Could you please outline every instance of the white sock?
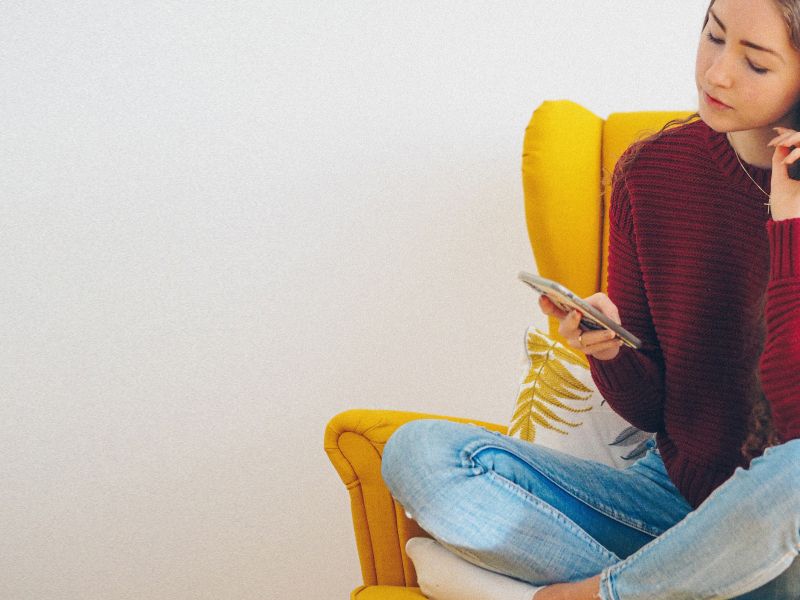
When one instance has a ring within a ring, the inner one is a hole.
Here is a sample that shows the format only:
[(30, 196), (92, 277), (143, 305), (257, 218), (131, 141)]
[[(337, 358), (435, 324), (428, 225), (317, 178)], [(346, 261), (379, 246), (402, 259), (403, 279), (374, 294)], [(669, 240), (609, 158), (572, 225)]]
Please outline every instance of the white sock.
[(421, 592), (431, 600), (531, 600), (536, 592), (544, 587), (537, 587), (522, 581), (481, 568), (461, 558), (431, 538), (418, 537), (409, 539), (406, 545), (406, 552), (413, 562)]

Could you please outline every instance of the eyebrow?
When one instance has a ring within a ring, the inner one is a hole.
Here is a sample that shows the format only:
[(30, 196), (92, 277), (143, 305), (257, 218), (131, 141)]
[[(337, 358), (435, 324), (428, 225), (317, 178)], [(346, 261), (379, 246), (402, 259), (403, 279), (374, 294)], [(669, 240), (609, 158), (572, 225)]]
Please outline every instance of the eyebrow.
[[(744, 46), (749, 47), (753, 49), (770, 53), (778, 57), (781, 61), (785, 63), (785, 61), (782, 56), (775, 51), (746, 40), (741, 40), (740, 44)], [(714, 12), (713, 10), (709, 9), (709, 12), (714, 19), (721, 28), (723, 32), (726, 32), (726, 27)]]

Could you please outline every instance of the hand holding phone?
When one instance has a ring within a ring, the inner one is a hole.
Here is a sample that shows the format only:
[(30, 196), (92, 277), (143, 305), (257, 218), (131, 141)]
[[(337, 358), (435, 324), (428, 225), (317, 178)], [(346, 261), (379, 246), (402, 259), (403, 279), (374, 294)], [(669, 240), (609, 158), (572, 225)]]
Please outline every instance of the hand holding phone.
[[(641, 348), (642, 344), (638, 338), (591, 304), (556, 282), (525, 272), (519, 272), (519, 279), (544, 296), (553, 307), (561, 312), (558, 316), (561, 321), (560, 333), (576, 348), (605, 360), (615, 357), (618, 352), (604, 352), (614, 345), (607, 342), (616, 339), (635, 350)], [(604, 293), (588, 298), (601, 305), (604, 302), (608, 304), (607, 311), (616, 315), (616, 309)], [(593, 345), (597, 353), (586, 351)], [(601, 333), (591, 333), (584, 339), (583, 332), (596, 332)], [(540, 303), (544, 312), (546, 306)]]

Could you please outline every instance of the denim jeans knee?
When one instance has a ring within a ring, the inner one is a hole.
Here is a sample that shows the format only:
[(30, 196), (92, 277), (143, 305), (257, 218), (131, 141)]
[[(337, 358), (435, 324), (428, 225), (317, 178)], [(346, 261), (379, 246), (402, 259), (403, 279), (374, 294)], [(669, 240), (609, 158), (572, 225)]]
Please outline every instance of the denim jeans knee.
[(406, 511), (413, 514), (415, 504), (426, 504), (426, 491), (436, 490), (435, 479), (440, 478), (444, 481), (452, 472), (452, 468), (460, 466), (460, 451), (469, 441), (485, 435), (494, 435), (486, 429), (470, 424), (459, 423), (440, 419), (419, 419), (405, 423), (396, 430), (385, 445), (382, 457), (381, 474), (390, 492), (404, 507)]

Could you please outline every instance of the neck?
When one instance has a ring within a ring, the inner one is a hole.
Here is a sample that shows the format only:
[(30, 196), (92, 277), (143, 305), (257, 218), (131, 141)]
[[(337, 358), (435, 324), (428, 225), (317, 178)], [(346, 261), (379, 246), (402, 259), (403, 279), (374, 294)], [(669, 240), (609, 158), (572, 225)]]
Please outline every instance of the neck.
[(743, 162), (753, 166), (765, 169), (770, 169), (774, 149), (766, 144), (776, 135), (775, 131), (768, 127), (755, 129), (738, 131), (728, 133), (728, 138), (733, 148)]

